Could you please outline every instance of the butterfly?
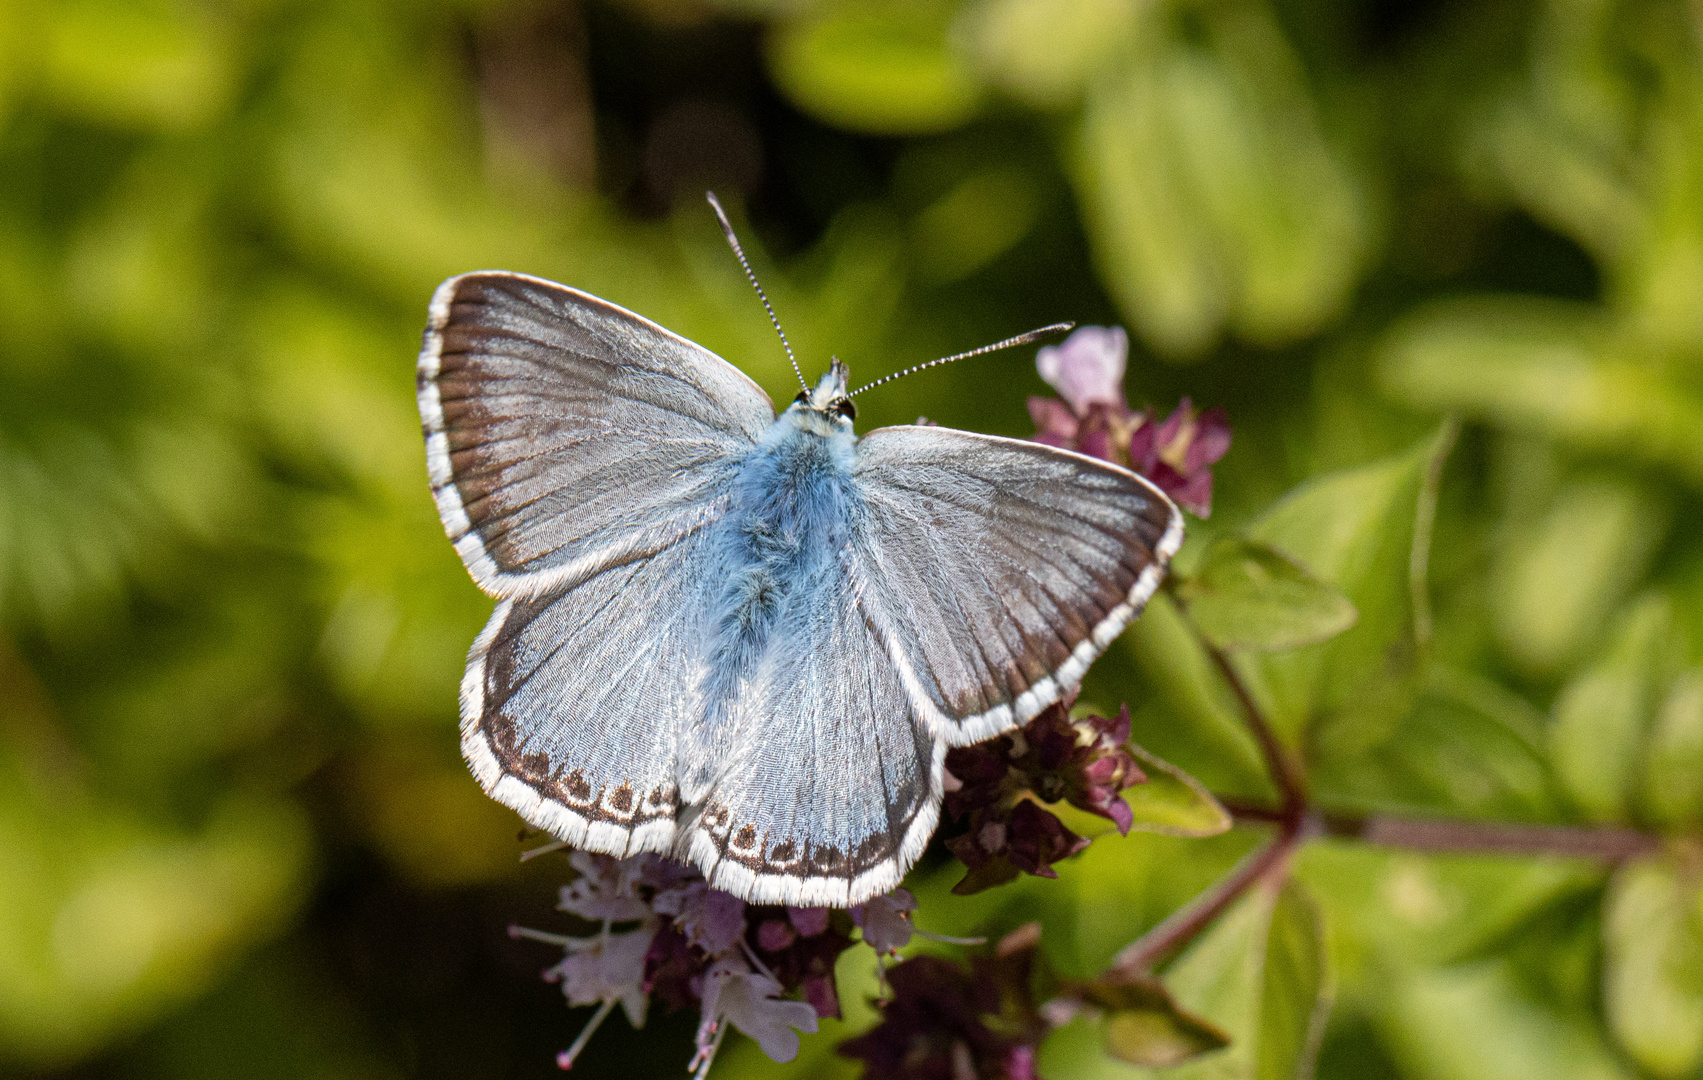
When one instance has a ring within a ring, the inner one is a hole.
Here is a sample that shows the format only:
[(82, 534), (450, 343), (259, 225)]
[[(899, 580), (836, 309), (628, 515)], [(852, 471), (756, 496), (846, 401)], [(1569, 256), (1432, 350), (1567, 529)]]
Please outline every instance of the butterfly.
[(434, 294), (416, 377), (431, 484), (444, 528), (476, 584), (499, 602), (472, 648), (460, 692), (462, 752), (486, 793), (573, 847), (620, 857), (655, 851), (695, 863), (712, 886), (752, 902), (847, 907), (892, 890), (922, 852), (938, 821), (947, 749), (987, 739), (1026, 722), (1067, 693), (1152, 596), (1183, 535), (1181, 514), (1155, 486), (1114, 464), (1035, 443), (930, 426), (892, 426), (857, 436), (846, 367), (838, 361), (777, 416), (763, 389), (714, 353), (611, 303), (540, 278), (493, 270), (450, 278)]

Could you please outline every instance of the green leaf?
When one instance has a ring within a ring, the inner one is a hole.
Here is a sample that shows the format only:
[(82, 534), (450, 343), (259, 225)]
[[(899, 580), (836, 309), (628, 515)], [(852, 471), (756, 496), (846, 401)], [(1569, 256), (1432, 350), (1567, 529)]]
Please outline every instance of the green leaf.
[(1447, 430), (1409, 450), (1374, 463), (1313, 478), (1292, 491), (1248, 528), (1248, 537), (1282, 551), (1350, 600), (1360, 615), (1355, 626), (1329, 641), (1280, 653), (1238, 658), (1239, 667), (1267, 706), (1274, 726), (1290, 741), (1298, 743), (1309, 722), (1322, 710), (1352, 713), (1362, 703), (1378, 699), (1368, 688), (1410, 672), (1414, 655), (1412, 609), (1415, 520), (1425, 476), (1448, 446)]
[(1583, 861), (1460, 854), (1423, 854), (1356, 843), (1326, 841), (1306, 845), (1296, 859), (1296, 875), (1314, 889), (1332, 930), (1333, 959), (1342, 964), (1339, 974), (1345, 985), (1355, 984), (1357, 994), (1383, 994), (1389, 965), (1446, 965), (1484, 951), (1514, 935), (1540, 910), (1595, 891), (1601, 870)]
[(1270, 347), (1313, 333), (1339, 313), (1356, 281), (1369, 232), (1366, 201), (1358, 178), (1325, 136), (1302, 63), (1268, 3), (1239, 2), (1209, 5), (1198, 12), (1204, 40), (1179, 28), (1163, 88), (1184, 181), (1216, 235), (1216, 253), (1229, 278), (1230, 323), (1240, 336)]
[(1158, 757), (1137, 744), (1131, 743), (1128, 748), (1141, 764), (1147, 775), (1147, 781), (1123, 791), (1123, 798), (1135, 814), (1132, 830), (1188, 837), (1212, 836), (1227, 831), (1232, 825), (1232, 817), (1200, 782), (1176, 766)]
[(1262, 1080), (1303, 1080), (1312, 1075), (1330, 1006), (1332, 991), (1322, 916), (1304, 886), (1291, 881), (1280, 894), (1267, 939), (1263, 998), (1259, 1030), (1258, 1067), (1254, 1074)]
[(1154, 43), (1143, 40), (1123, 62), (1114, 65), (1089, 89), (1076, 139), (1073, 175), (1099, 275), (1136, 333), (1154, 350), (1177, 358), (1198, 355), (1217, 337), (1228, 314), (1228, 287), (1210, 224), (1196, 206), (1173, 145), (1164, 70)]
[(1391, 972), (1382, 980), (1378, 997), (1386, 1038), (1404, 1066), (1404, 1075), (1442, 1080), (1632, 1080), (1631, 1071), (1622, 1065), (1589, 1025), (1573, 1022), (1527, 997), (1505, 962), (1488, 962), (1469, 967)]
[(1315, 904), (1299, 882), (1259, 884), (1188, 950), (1164, 977), (1167, 985), (1183, 1007), (1225, 1030), (1233, 1040), (1226, 1052), (1193, 1062), (1168, 1075), (1175, 1080), (1305, 1080), (1310, 1076), (1332, 996), (1322, 922)]
[(1075, 177), (1100, 274), (1141, 337), (1155, 350), (1179, 358), (1198, 356), (1230, 325), (1243, 336), (1270, 346), (1313, 332), (1340, 311), (1358, 274), (1367, 234), (1365, 201), (1358, 182), (1324, 137), (1299, 59), (1265, 4), (1232, 3), (1201, 8), (1185, 30), (1176, 19), (1149, 19), (1088, 93), (1077, 145)]
[(1100, 979), (1074, 988), (1077, 996), (1104, 1012), (1103, 1031), (1108, 1053), (1121, 1060), (1149, 1068), (1170, 1068), (1201, 1054), (1226, 1047), (1230, 1038), (1215, 1026), (1181, 1010), (1161, 983), (1150, 975), (1121, 973), (1115, 970)]
[(972, 174), (918, 215), (910, 232), (918, 271), (928, 281), (941, 283), (959, 280), (989, 264), (1024, 238), (1034, 223), (1037, 207), (1036, 184), (1022, 171), (1011, 168), (994, 168)]
[(1673, 613), (1669, 601), (1657, 594), (1644, 597), (1623, 615), (1604, 656), (1566, 685), (1555, 703), (1549, 737), (1550, 754), (1556, 772), (1576, 804), (1589, 816), (1598, 820), (1624, 820), (1628, 816), (1640, 750), (1654, 710), (1660, 686), (1672, 678), (1676, 666)]
[(1697, 869), (1669, 856), (1638, 860), (1620, 868), (1612, 882), (1604, 905), (1604, 1000), (1609, 1023), (1620, 1042), (1640, 1065), (1665, 1080), (1691, 1076), (1703, 1060), (1703, 916)]
[(1644, 792), (1644, 804), (1651, 818), (1661, 824), (1671, 826), (1703, 823), (1703, 670), (1691, 669), (1674, 681), (1656, 717), (1648, 748)]
[(181, 8), (174, 5), (84, 0), (46, 6), (41, 14), (52, 15), (34, 47), (43, 69), (45, 87), (60, 109), (98, 121), (175, 131), (205, 126), (226, 110), (239, 86), (241, 48), (231, 27), (209, 16), (211, 9)]
[(1461, 816), (1541, 820), (1552, 817), (1562, 802), (1544, 747), (1543, 715), (1517, 695), (1480, 676), (1436, 665), (1430, 667), (1403, 711), (1391, 710), (1387, 728), (1373, 722), (1364, 704), (1341, 721), (1334, 714), (1322, 717), (1314, 738), (1312, 779), (1320, 794), (1365, 805), (1399, 806)]
[(1493, 572), (1492, 612), (1499, 642), (1515, 661), (1532, 674), (1553, 674), (1572, 662), (1647, 568), (1665, 531), (1666, 504), (1638, 485), (1613, 475), (1594, 475), (1564, 484), (1540, 520), (1514, 523), (1513, 541), (1503, 547)]
[(74, 786), (37, 784), (0, 749), (0, 892), (0, 1058), (53, 1064), (71, 1062), (116, 1037), (136, 1030), (206, 990), (254, 943), (285, 927), (305, 897), (313, 840), (306, 816), (289, 803), (235, 791), (223, 792), (205, 827), (193, 834), (150, 828), (128, 807), (84, 799)]
[[(1379, 569), (1379, 557), (1389, 545), (1388, 533), (1404, 541), (1411, 536), (1411, 520), (1403, 528), (1399, 520), (1404, 514), (1411, 519), (1410, 496), (1416, 498), (1423, 470), (1433, 454), (1433, 440), (1428, 439), (1406, 452), (1367, 465), (1314, 477), (1287, 494), (1249, 528), (1250, 537), (1279, 549), (1303, 563), (1322, 580), (1345, 590), (1361, 586)], [(1393, 544), (1405, 555), (1406, 543)], [(1391, 526), (1392, 515), (1399, 522)]]
[(1328, 640), (1352, 626), (1358, 616), (1353, 604), (1290, 557), (1266, 545), (1225, 536), (1210, 546), (1199, 569), (1176, 590), (1194, 623), (1211, 642), (1223, 649), (1279, 650)]
[(1703, 484), (1703, 404), (1638, 352), (1622, 357), (1598, 307), (1516, 297), (1483, 297), (1439, 302), (1421, 308), (1398, 324), (1383, 341), (1379, 361), (1382, 382), (1394, 397), (1423, 408), (1456, 410), (1621, 457), (1630, 454), (1674, 468), (1694, 485)]
[(986, 0), (970, 7), (963, 24), (972, 48), (986, 77), (1027, 103), (1040, 108), (1059, 108), (1076, 98), (1093, 75), (1123, 47), (1149, 9), (1133, 0)]
[(938, 2), (861, 0), (824, 6), (774, 27), (770, 41), (770, 65), (777, 84), (799, 108), (837, 126), (865, 133), (891, 135), (932, 133), (948, 130), (968, 121), (980, 107), (981, 86), (965, 59), (947, 41), (951, 9)]

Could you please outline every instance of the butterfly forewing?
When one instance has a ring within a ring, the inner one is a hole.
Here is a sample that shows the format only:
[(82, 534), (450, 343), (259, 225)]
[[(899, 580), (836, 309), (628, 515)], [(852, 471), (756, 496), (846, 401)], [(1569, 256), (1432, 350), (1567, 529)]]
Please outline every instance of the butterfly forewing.
[(1028, 442), (918, 426), (878, 429), (860, 440), (856, 474), (867, 511), (864, 547), (859, 549), (859, 594), (916, 706), (941, 739), (954, 746), (979, 741), (1028, 720), (1079, 682), (1089, 663), (1141, 612), (1182, 538), (1181, 514), (1162, 493), (1137, 475), (1094, 459)]
[(510, 273), (480, 272), (449, 279), (435, 294), (418, 370), (418, 389), (433, 489), (446, 530), (479, 586), (498, 596), (537, 595), (629, 558), (650, 553), (711, 521), (724, 507), (721, 494), (738, 457), (773, 422), (772, 405), (757, 384), (713, 354), (621, 308), (559, 285)]

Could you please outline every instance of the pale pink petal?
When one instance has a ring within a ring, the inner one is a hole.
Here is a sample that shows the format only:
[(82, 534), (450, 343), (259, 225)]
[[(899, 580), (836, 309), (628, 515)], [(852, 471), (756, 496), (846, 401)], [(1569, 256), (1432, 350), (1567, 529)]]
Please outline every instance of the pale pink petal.
[(644, 1023), (648, 994), (644, 988), (644, 961), (654, 935), (654, 930), (643, 929), (625, 933), (597, 935), (583, 945), (571, 946), (563, 961), (546, 972), (546, 980), (559, 981), (570, 1006), (581, 1006), (616, 1000), (621, 1002), (632, 1025), (637, 1028)]
[(764, 974), (752, 971), (742, 958), (732, 956), (716, 963), (705, 974), (699, 1027), (697, 1037), (698, 1057), (693, 1061), (701, 1061), (712, 1051), (716, 1034), (723, 1023), (729, 1023), (757, 1042), (765, 1054), (776, 1062), (790, 1061), (797, 1055), (800, 1043), (797, 1031), (815, 1033), (818, 1029), (816, 1008), (810, 1002), (780, 999), (781, 986)]
[(1031, 395), (1027, 399), (1027, 407), (1037, 432), (1036, 437), (1045, 440), (1048, 436), (1067, 442), (1075, 437), (1078, 425), (1076, 417), (1066, 405), (1058, 399)]
[(780, 986), (765, 976), (754, 972), (729, 977), (721, 988), (719, 1010), (728, 1022), (758, 1043), (765, 1055), (775, 1062), (784, 1063), (796, 1057), (800, 1047), (799, 1031), (814, 1033), (819, 1029), (817, 1011), (810, 1002), (779, 999)]
[(1037, 369), (1043, 380), (1054, 387), (1080, 416), (1092, 403), (1121, 404), (1124, 399), (1122, 385), (1127, 363), (1128, 343), (1127, 335), (1121, 327), (1084, 326), (1077, 329), (1061, 345), (1044, 347), (1037, 353)]
[(1168, 492), (1175, 502), (1204, 519), (1210, 516), (1213, 485), (1213, 474), (1209, 471), (1203, 471), (1189, 478), (1180, 486)]
[(640, 859), (618, 860), (608, 856), (576, 851), (570, 855), (570, 862), (582, 876), (560, 890), (558, 909), (592, 921), (632, 921), (642, 919), (651, 912), (634, 891), (642, 870)]
[(652, 902), (655, 911), (672, 917), (675, 925), (689, 941), (714, 957), (734, 950), (745, 933), (745, 902), (727, 893), (712, 889), (700, 880), (690, 882), (678, 888), (658, 893)]
[(744, 937), (746, 929), (745, 902), (736, 896), (712, 888), (707, 891), (704, 898), (704, 912), (701, 927), (701, 945), (713, 955), (730, 950)]
[(1184, 473), (1191, 475), (1223, 458), (1230, 448), (1232, 435), (1226, 413), (1221, 407), (1213, 407), (1200, 413), (1196, 419), (1197, 429), (1185, 456)]

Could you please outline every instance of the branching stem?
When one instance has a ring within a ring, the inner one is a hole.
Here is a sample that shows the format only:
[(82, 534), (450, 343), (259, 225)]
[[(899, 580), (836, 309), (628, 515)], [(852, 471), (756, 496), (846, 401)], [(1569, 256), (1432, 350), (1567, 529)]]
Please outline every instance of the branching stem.
[(1182, 950), (1238, 899), (1260, 881), (1281, 880), (1302, 840), (1317, 834), (1349, 838), (1380, 846), (1432, 852), (1476, 852), (1592, 858), (1618, 862), (1656, 849), (1659, 838), (1632, 828), (1617, 826), (1563, 826), (1335, 813), (1312, 804), (1303, 764), (1277, 734), (1230, 658), (1201, 632), (1179, 600), (1178, 611), (1232, 693), (1257, 744), (1281, 799), (1278, 808), (1224, 802), (1238, 822), (1277, 825), (1277, 835), (1238, 863), (1228, 874), (1123, 950), (1114, 961), (1115, 970), (1144, 973)]

